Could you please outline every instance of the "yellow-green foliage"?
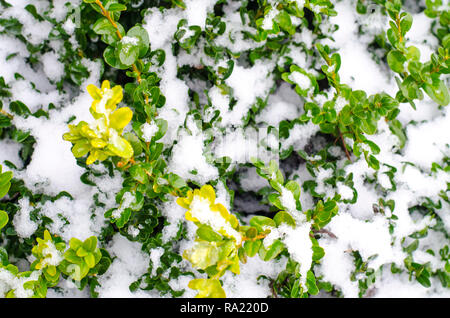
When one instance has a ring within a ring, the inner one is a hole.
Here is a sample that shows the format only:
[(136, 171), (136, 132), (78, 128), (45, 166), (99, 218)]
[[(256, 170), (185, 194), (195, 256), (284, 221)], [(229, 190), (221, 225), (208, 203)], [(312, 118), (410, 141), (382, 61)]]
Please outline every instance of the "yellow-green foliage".
[(74, 144), (72, 151), (75, 157), (82, 157), (89, 153), (86, 163), (91, 164), (98, 160), (102, 161), (111, 156), (118, 156), (127, 159), (133, 157), (133, 149), (129, 142), (121, 136), (124, 128), (131, 121), (133, 114), (129, 107), (116, 108), (123, 98), (123, 91), (121, 86), (117, 85), (111, 88), (109, 81), (104, 80), (100, 89), (94, 85), (88, 85), (87, 90), (94, 100), (90, 108), (90, 112), (95, 120), (90, 124), (84, 121), (79, 122), (77, 125), (69, 125), (70, 132), (64, 134), (63, 138), (68, 141)]

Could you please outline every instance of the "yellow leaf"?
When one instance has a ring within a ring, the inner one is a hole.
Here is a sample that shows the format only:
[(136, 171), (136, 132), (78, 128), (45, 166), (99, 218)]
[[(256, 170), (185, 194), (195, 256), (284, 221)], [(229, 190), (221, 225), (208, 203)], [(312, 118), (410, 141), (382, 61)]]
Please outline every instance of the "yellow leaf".
[(81, 126), (80, 131), (81, 135), (88, 138), (97, 138), (97, 134), (86, 124), (86, 125)]
[(56, 273), (56, 267), (53, 265), (51, 265), (47, 267), (47, 272), (50, 276), (54, 276)]
[(117, 85), (112, 88), (113, 93), (112, 97), (108, 100), (107, 104), (107, 108), (111, 109), (113, 107), (121, 102), (123, 98), (123, 90), (121, 86), (119, 85)]
[(102, 83), (101, 88), (102, 91), (106, 89), (110, 89), (110, 82), (108, 80), (104, 80)]
[(186, 220), (193, 222), (198, 222), (198, 219), (194, 218), (191, 213), (190, 210), (186, 212), (185, 215)]
[(231, 268), (230, 266), (230, 271), (234, 273), (239, 275), (240, 273), (239, 259), (238, 255), (235, 255), (234, 259), (233, 257), (233, 262)]
[(216, 211), (218, 211), (223, 218), (228, 221), (230, 216), (230, 213), (228, 211), (222, 204), (218, 203), (211, 206), (211, 210)]
[(129, 143), (128, 141), (116, 134), (114, 134), (110, 139), (108, 146), (108, 147), (114, 154), (123, 158), (130, 158), (132, 157), (134, 152), (132, 147)]
[(180, 198), (182, 197), (178, 198), (177, 197), (176, 203), (177, 201), (177, 204), (186, 209), (189, 209), (190, 205), (190, 201), (186, 198)]
[(71, 133), (67, 133), (63, 134), (63, 139), (65, 140), (73, 143), (81, 139), (82, 137), (79, 135), (75, 135)]
[(108, 154), (103, 151), (98, 151), (98, 159), (99, 161), (103, 161), (107, 159), (109, 156)]
[(211, 185), (205, 185), (201, 187), (200, 191), (200, 195), (204, 198), (208, 199), (210, 202), (210, 204), (214, 204), (215, 202), (216, 197), (214, 189)]
[(216, 245), (210, 242), (205, 242), (201, 241), (196, 243), (192, 248), (184, 251), (183, 257), (190, 261), (195, 268), (203, 269), (203, 270), (210, 266), (217, 264), (219, 257), (219, 251)]
[(77, 158), (82, 157), (88, 153), (90, 149), (90, 145), (88, 141), (84, 139), (79, 141), (72, 147), (72, 152), (75, 157)]
[(95, 162), (98, 158), (98, 152), (94, 150), (94, 151), (91, 152), (86, 161), (86, 164), (89, 165)]
[(131, 121), (133, 114), (130, 108), (128, 107), (122, 107), (115, 111), (110, 117), (110, 127), (118, 131), (119, 132)]
[(102, 97), (101, 92), (99, 88), (92, 84), (91, 84), (87, 86), (87, 90), (88, 92), (94, 100), (100, 100)]
[(232, 227), (232, 228), (237, 229), (239, 226), (239, 222), (235, 215), (231, 214), (230, 215), (228, 221), (229, 221)]
[(196, 298), (225, 298), (226, 296), (225, 292), (222, 287), (218, 279), (193, 279), (188, 283), (188, 287), (195, 290), (198, 290), (199, 293), (196, 296)]
[(98, 138), (95, 138), (90, 140), (90, 144), (95, 148), (102, 148), (106, 146), (107, 144), (107, 142), (102, 139)]
[(50, 241), (52, 240), (51, 235), (48, 230), (45, 230), (44, 233), (44, 240), (46, 241)]

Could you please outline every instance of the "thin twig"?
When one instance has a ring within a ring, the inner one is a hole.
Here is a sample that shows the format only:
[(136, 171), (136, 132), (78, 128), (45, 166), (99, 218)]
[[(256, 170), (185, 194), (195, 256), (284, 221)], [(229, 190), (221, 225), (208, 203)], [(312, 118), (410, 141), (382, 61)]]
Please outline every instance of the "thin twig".
[(351, 157), (349, 152), (348, 151), (344, 138), (339, 128), (338, 129), (339, 133), (341, 141), (342, 141), (343, 147), (346, 155), (349, 161), (351, 161)]
[(322, 229), (318, 230), (313, 230), (315, 234), (316, 233), (324, 233), (330, 236), (331, 238), (336, 239), (337, 239), (337, 236), (330, 231), (326, 229)]
[(11, 119), (13, 119), (13, 115), (10, 114), (2, 109), (0, 109), (0, 113), (7, 117)]

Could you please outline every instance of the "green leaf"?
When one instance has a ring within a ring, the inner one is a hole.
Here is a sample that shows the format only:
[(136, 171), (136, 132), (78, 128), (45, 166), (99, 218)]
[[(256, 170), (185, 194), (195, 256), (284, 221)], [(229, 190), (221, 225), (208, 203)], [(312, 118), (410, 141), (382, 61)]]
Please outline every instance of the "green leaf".
[(108, 19), (104, 17), (100, 18), (94, 23), (94, 24), (92, 28), (94, 32), (100, 35), (109, 35), (115, 33), (116, 30), (114, 26), (110, 23)]
[(148, 177), (144, 169), (141, 165), (137, 164), (138, 165), (134, 165), (129, 168), (129, 172), (132, 178), (142, 184), (146, 184), (148, 181)]
[(202, 224), (197, 230), (196, 233), (199, 238), (205, 241), (212, 242), (216, 241), (220, 241), (222, 240), (222, 236), (213, 231), (211, 227), (207, 225)]
[(89, 268), (93, 268), (96, 264), (95, 263), (95, 258), (93, 254), (91, 253), (87, 254), (84, 258), (84, 262), (85, 260), (86, 264)]
[(337, 214), (338, 210), (338, 207), (335, 201), (331, 200), (329, 200), (324, 205), (323, 201), (319, 201), (316, 206), (315, 210), (313, 214), (313, 218), (315, 221), (315, 225), (319, 228), (321, 228), (330, 222), (332, 217)]
[(250, 227), (246, 230), (245, 235), (246, 237), (252, 239), (253, 239), (257, 236), (258, 232), (256, 228), (254, 227)]
[(317, 262), (318, 261), (323, 258), (323, 257), (325, 254), (324, 249), (321, 247), (317, 245), (316, 245), (312, 247), (313, 253), (312, 260)]
[(369, 135), (372, 135), (376, 133), (377, 129), (377, 121), (372, 119), (373, 118), (367, 118), (369, 119), (365, 119), (361, 120), (361, 126), (362, 131)]
[(293, 227), (297, 226), (295, 221), (290, 214), (285, 211), (279, 211), (274, 217), (273, 219), (277, 226), (279, 226), (283, 223), (285, 223)]
[(27, 117), (31, 114), (31, 112), (27, 106), (23, 103), (20, 101), (12, 101), (9, 106), (11, 111), (16, 114), (20, 116)]
[(0, 210), (0, 229), (1, 229), (8, 223), (9, 219), (8, 214), (4, 211)]
[(71, 249), (76, 250), (82, 246), (83, 244), (84, 243), (80, 240), (76, 238), (71, 238), (69, 242), (69, 245)]
[(299, 200), (300, 194), (301, 191), (300, 186), (296, 181), (290, 180), (285, 184), (285, 188), (292, 192), (295, 200)]
[(11, 119), (8, 117), (4, 115), (0, 114), (0, 129), (3, 128), (10, 127), (11, 125)]
[(126, 5), (121, 4), (117, 3), (111, 3), (105, 8), (110, 12), (115, 12), (122, 11), (126, 11), (127, 9)]
[(247, 241), (244, 243), (244, 247), (246, 254), (250, 257), (252, 257), (256, 255), (260, 249), (262, 244), (262, 241), (260, 240), (257, 240), (253, 241)]
[(9, 182), (7, 183), (2, 186), (0, 186), (0, 198), (4, 197), (9, 191), (11, 185)]
[(416, 276), (416, 280), (423, 286), (427, 288), (431, 287), (430, 275), (426, 269), (423, 269), (421, 273), (421, 275)]
[(127, 132), (123, 134), (123, 137), (129, 142), (133, 149), (135, 156), (137, 156), (142, 153), (143, 149), (143, 147), (139, 139), (134, 133), (130, 132)]
[(370, 155), (367, 162), (369, 166), (375, 170), (378, 170), (380, 166), (380, 164), (378, 158), (377, 160), (375, 156), (371, 155)]
[(185, 6), (184, 0), (172, 0), (172, 3), (177, 6), (183, 9), (186, 9), (186, 4)]
[(389, 122), (389, 127), (392, 133), (399, 139), (400, 145), (399, 145), (401, 150), (404, 146), (405, 146), (407, 138), (401, 122), (395, 119)]
[(97, 247), (97, 237), (93, 236), (91, 236), (83, 242), (83, 247), (86, 251), (93, 252)]
[(290, 16), (287, 12), (283, 10), (277, 15), (275, 20), (276, 20), (281, 28), (287, 32), (292, 35), (295, 33), (295, 26), (293, 26)]
[(169, 184), (176, 189), (179, 189), (187, 186), (187, 185), (186, 181), (177, 175), (173, 173), (169, 173), (168, 178)]
[(87, 139), (83, 139), (75, 143), (75, 144), (72, 148), (72, 152), (76, 159), (77, 158), (82, 157), (86, 155), (90, 150), (91, 149), (91, 145)]
[(96, 274), (101, 275), (102, 275), (107, 271), (111, 264), (111, 259), (108, 257), (101, 257), (100, 261), (99, 262), (97, 267), (98, 273)]
[(249, 222), (251, 226), (255, 227), (258, 231), (258, 232), (262, 232), (264, 231), (263, 227), (276, 227), (276, 223), (271, 219), (267, 217), (261, 216), (254, 216)]
[(314, 274), (310, 269), (307, 273), (306, 282), (306, 286), (308, 290), (308, 294), (309, 293), (312, 295), (317, 295), (319, 291), (319, 290), (316, 284), (316, 280)]
[(418, 248), (419, 244), (419, 240), (415, 239), (417, 240), (415, 240), (409, 245), (405, 248), (405, 251), (409, 254), (410, 254), (416, 250)]
[(75, 275), (71, 277), (73, 277), (76, 281), (79, 281), (85, 277), (89, 272), (89, 268), (86, 263), (83, 262), (78, 265), (79, 266), (79, 270), (75, 270)]
[(138, 41), (139, 53), (139, 57), (143, 57), (148, 51), (150, 47), (150, 42), (149, 37), (147, 32), (143, 27), (139, 26), (134, 26), (127, 32), (127, 36), (136, 38), (140, 41)]
[(261, 247), (259, 251), (259, 255), (261, 259), (265, 261), (269, 261), (273, 259), (279, 255), (284, 249), (285, 248), (283, 243), (279, 240), (276, 240), (267, 248), (263, 246), (265, 245), (261, 245)]
[(401, 73), (404, 71), (404, 63), (406, 60), (405, 56), (399, 51), (395, 50), (391, 50), (388, 54), (387, 57), (387, 61), (389, 66), (394, 72)]
[(447, 86), (445, 85), (444, 81), (438, 79), (437, 83), (433, 83), (433, 85), (428, 85), (430, 84), (425, 83), (423, 87), (425, 92), (426, 92), (431, 99), (437, 103), (442, 106), (446, 106), (450, 103), (450, 99)]
[(140, 50), (138, 45), (131, 42), (125, 42), (126, 37), (124, 37), (117, 47), (118, 53), (118, 57), (120, 61), (123, 65), (130, 66), (135, 63), (139, 55)]
[(64, 254), (64, 257), (67, 261), (71, 263), (78, 264), (82, 262), (82, 258), (81, 258), (75, 254), (77, 253), (72, 249), (68, 249)]
[(168, 128), (168, 122), (165, 120), (161, 118), (157, 118), (155, 122), (159, 129), (158, 130), (153, 137), (152, 140), (156, 141), (162, 138), (165, 134)]
[(406, 12), (403, 12), (404, 16), (403, 18), (400, 22), (400, 27), (402, 36), (404, 36), (410, 29), (412, 25), (413, 19), (410, 13)]
[(120, 69), (127, 69), (129, 66), (122, 64), (117, 56), (115, 47), (109, 46), (104, 50), (103, 55), (104, 59), (106, 63), (115, 68)]
[(218, 247), (208, 242), (200, 241), (195, 244), (191, 249), (184, 251), (183, 256), (186, 259), (190, 261), (195, 268), (198, 268), (203, 270), (210, 266), (215, 265), (219, 260), (219, 251)]
[(115, 223), (118, 228), (123, 228), (125, 225), (129, 220), (131, 216), (131, 209), (129, 208), (127, 208), (121, 212), (120, 217), (115, 220)]
[(411, 46), (407, 48), (407, 52), (406, 57), (408, 60), (417, 61), (419, 61), (420, 57), (420, 51), (417, 47), (413, 46)]
[(76, 255), (79, 257), (85, 257), (88, 253), (88, 252), (83, 246), (79, 248), (78, 248), (76, 252)]

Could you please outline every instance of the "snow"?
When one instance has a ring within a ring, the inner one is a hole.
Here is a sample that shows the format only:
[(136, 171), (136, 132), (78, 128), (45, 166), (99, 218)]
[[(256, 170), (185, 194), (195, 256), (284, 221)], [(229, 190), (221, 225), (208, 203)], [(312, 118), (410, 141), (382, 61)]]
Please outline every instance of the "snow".
[(296, 94), (294, 90), (290, 88), (287, 83), (283, 83), (278, 89), (275, 93), (270, 95), (268, 100), (267, 105), (261, 112), (257, 114), (256, 119), (258, 122), (266, 124), (270, 126), (277, 127), (279, 123), (283, 120), (293, 120), (299, 117), (301, 113), (301, 107), (303, 103), (298, 94)]
[(141, 291), (131, 292), (129, 289), (129, 285), (135, 281), (146, 272), (149, 262), (149, 256), (141, 251), (141, 245), (138, 243), (129, 241), (124, 237), (120, 235), (115, 235), (112, 240), (108, 249), (112, 254), (115, 259), (106, 273), (99, 277), (100, 286), (96, 288), (100, 298), (125, 298), (148, 297), (147, 293)]
[(241, 122), (242, 118), (248, 111), (250, 106), (255, 102), (257, 97), (262, 97), (267, 95), (273, 84), (272, 76), (269, 72), (273, 67), (269, 61), (262, 61), (258, 60), (253, 67), (247, 68), (237, 65), (235, 65), (231, 76), (225, 80), (226, 84), (230, 86), (233, 90), (233, 95), (238, 101), (232, 110), (222, 114), (222, 121), (223, 125), (228, 125), (232, 124), (237, 125)]
[[(313, 55), (315, 43), (327, 44), (341, 56), (340, 79), (354, 90), (360, 89), (372, 94), (384, 91), (393, 96), (398, 90), (392, 75), (383, 61), (383, 50), (370, 47), (374, 37), (388, 28), (387, 18), (378, 11), (368, 15), (360, 15), (354, 10), (355, 1), (335, 2), (336, 17), (324, 18), (322, 37), (304, 27), (300, 19), (291, 18), (298, 30), (288, 42), (284, 53), (248, 61), (249, 50), (265, 46), (266, 40), (259, 42), (249, 39), (246, 33), (255, 34), (247, 13), (241, 16), (239, 0), (222, 3), (225, 32), (210, 41), (213, 45), (227, 49), (229, 53), (215, 59), (204, 53), (204, 38), (190, 52), (174, 49), (174, 36), (180, 19), (186, 19), (188, 27), (195, 25), (205, 30), (207, 16), (213, 13), (217, 0), (185, 0), (186, 10), (176, 7), (168, 9), (148, 8), (141, 23), (149, 35), (152, 51), (159, 49), (166, 53), (163, 66), (152, 65), (150, 70), (162, 78), (159, 86), (166, 99), (165, 106), (157, 109), (158, 117), (167, 120), (169, 129), (161, 141), (164, 145), (163, 156), (168, 165), (166, 170), (198, 185), (213, 184), (220, 203), (233, 213), (237, 210), (237, 202), (244, 204), (242, 220), (248, 220), (254, 211), (270, 211), (267, 205), (248, 201), (246, 195), (264, 199), (270, 186), (250, 164), (251, 157), (262, 154), (261, 144), (268, 143), (276, 149), (280, 141), (281, 150), (308, 151), (307, 164), (303, 159), (281, 165), (287, 178), (298, 181), (302, 188), (300, 201), (303, 211), (298, 211), (292, 192), (283, 187), (280, 199), (282, 206), (298, 221), (295, 228), (285, 224), (273, 229), (263, 242), (267, 247), (277, 239), (284, 243), (291, 258), (299, 263), (302, 285), (312, 265), (316, 276), (330, 283), (346, 297), (359, 297), (359, 283), (350, 279), (356, 267), (352, 252), (358, 252), (367, 267), (377, 271), (377, 279), (370, 289), (372, 297), (450, 297), (449, 293), (434, 276), (429, 289), (408, 278), (407, 271), (397, 274), (390, 273), (391, 263), (404, 268), (405, 246), (413, 240), (407, 237), (428, 227), (427, 236), (419, 240), (419, 247), (410, 255), (416, 263), (428, 263), (433, 271), (443, 268), (444, 262), (439, 257), (439, 250), (449, 241), (443, 231), (450, 231), (449, 204), (442, 199), (450, 181), (448, 170), (432, 170), (433, 163), (446, 167), (450, 153), (449, 143), (450, 109), (439, 107), (428, 97), (416, 102), (417, 111), (406, 103), (401, 103), (398, 119), (405, 129), (406, 141), (403, 149), (384, 119), (380, 120), (377, 132), (368, 138), (380, 146), (380, 171), (369, 169), (364, 159), (353, 156), (349, 163), (339, 143), (325, 138), (316, 124), (299, 122), (306, 99), (295, 93), (294, 86), (280, 80), (274, 73), (295, 64), (316, 77), (322, 61)], [(115, 207), (114, 218), (134, 201), (133, 193), (126, 191), (120, 207), (115, 197), (124, 186), (124, 175), (116, 169), (111, 176), (103, 164), (92, 164), (88, 177), (96, 186), (86, 185), (79, 179), (87, 171), (74, 157), (71, 151), (72, 144), (62, 139), (69, 121), (90, 120), (89, 106), (93, 100), (84, 88), (90, 84), (100, 86), (101, 80), (115, 74), (111, 69), (105, 74), (100, 62), (86, 57), (80, 60), (90, 73), (80, 86), (70, 84), (65, 77), (68, 65), (64, 57), (66, 46), (81, 48), (75, 36), (78, 20), (69, 11), (81, 5), (81, 0), (49, 1), (18, 0), (0, 13), (1, 19), (16, 18), (23, 26), (19, 32), (28, 44), (0, 28), (0, 75), (9, 87), (11, 97), (1, 97), (3, 111), (10, 112), (10, 101), (22, 101), (33, 113), (40, 110), (48, 112), (48, 117), (14, 115), (13, 126), (30, 134), (35, 140), (30, 158), (23, 161), (23, 147), (6, 132), (0, 131), (0, 164), (27, 188), (28, 192), (16, 200), (18, 210), (10, 220), (20, 243), (33, 237), (43, 224), (42, 217), (50, 218), (53, 222), (44, 226), (67, 243), (73, 236), (83, 240), (93, 235), (99, 237), (109, 225), (103, 213)], [(100, 297), (162, 297), (157, 290), (131, 292), (129, 286), (145, 274), (156, 275), (166, 249), (156, 246), (144, 252), (141, 245), (116, 232), (108, 241), (99, 242), (114, 258), (106, 274), (97, 277), (100, 285), (95, 288)], [(227, 272), (222, 278), (228, 298), (265, 297), (272, 295), (269, 279), (275, 279), (287, 264), (285, 255), (266, 263), (256, 256), (241, 264), (241, 275)], [(162, 202), (151, 199), (165, 220), (161, 240), (180, 254), (193, 245), (196, 226), (185, 219), (185, 210), (176, 203), (176, 198), (166, 196)], [(315, 191), (326, 199), (340, 193), (339, 211), (316, 237), (326, 254), (319, 264), (312, 264), (311, 223), (306, 221), (303, 212), (314, 208), (318, 199), (303, 185), (308, 181), (316, 181)], [(433, 21), (420, 11), (413, 14), (413, 26), (406, 37), (407, 45), (415, 45), (421, 52), (420, 61), (427, 61), (440, 42), (432, 35)], [(218, 231), (223, 231), (240, 243), (243, 237), (203, 199), (197, 197), (192, 202), (191, 215)], [(0, 268), (0, 297), (13, 287), (17, 297), (30, 297), (31, 293), (23, 288), (23, 282), (37, 278), (38, 272), (33, 272), (31, 278), (18, 278)], [(227, 67), (229, 60), (235, 63), (229, 78), (215, 80), (189, 77), (182, 74), (183, 68), (219, 74), (218, 66)], [(63, 279), (56, 289), (49, 289), (49, 297), (89, 297), (88, 291), (78, 291), (76, 284)], [(70, 35), (66, 41), (53, 36), (54, 24), (50, 20), (37, 21), (24, 7), (34, 4), (39, 14), (47, 13)], [(327, 152), (337, 159), (335, 167), (310, 167), (322, 158), (317, 152), (325, 145), (330, 146)], [(186, 288), (191, 276), (181, 276), (168, 282), (173, 289), (186, 291), (183, 297), (195, 297), (195, 292)], [(312, 85), (309, 76), (294, 71), (288, 78), (301, 88), (311, 91)], [(277, 1), (268, 1), (271, 8), (265, 16), (262, 27), (269, 30), (279, 10)], [(144, 141), (150, 143), (159, 129), (153, 120), (141, 126)], [(435, 215), (422, 215), (412, 208), (425, 204), (428, 199), (443, 206), (434, 210)], [(330, 182), (338, 173), (342, 176), (352, 175), (357, 195), (356, 203), (343, 203), (353, 198), (353, 189), (342, 181)], [(279, 129), (281, 121), (294, 122), (289, 134), (278, 140), (276, 131), (268, 134), (269, 128)], [(43, 253), (49, 255), (48, 264), (57, 265), (63, 258), (52, 244)], [(215, 160), (228, 156), (232, 161), (224, 177)], [(320, 106), (334, 94), (334, 88), (314, 97)], [(126, 232), (136, 241), (142, 228), (138, 225), (130, 225)], [(338, 96), (334, 108), (338, 114), (350, 101)], [(184, 260), (175, 266), (184, 271), (196, 271)], [(395, 208), (382, 207), (380, 199), (395, 201)], [(137, 44), (137, 38), (125, 36), (122, 43)], [(30, 54), (29, 45), (42, 46), (42, 50)], [(13, 260), (25, 270), (29, 260)], [(186, 235), (174, 242), (181, 227)], [(317, 14), (322, 7), (311, 5), (311, 10)], [(392, 181), (388, 174), (391, 168), (396, 169)], [(442, 223), (442, 231), (434, 230), (438, 221)], [(305, 1), (297, 0), (297, 6), (302, 9)], [(193, 100), (194, 92), (199, 97), (198, 106)], [(220, 116), (211, 123), (216, 110)], [(17, 168), (5, 166), (7, 160)], [(140, 7), (135, 0), (130, 6)], [(201, 129), (206, 122), (209, 130)], [(60, 195), (65, 190), (70, 196)]]
[(268, 184), (267, 180), (263, 178), (256, 173), (256, 168), (253, 167), (248, 169), (243, 170), (240, 174), (240, 184), (243, 190), (248, 191), (253, 191), (257, 192), (260, 189), (268, 185)]
[[(386, 272), (375, 284), (376, 292), (374, 297), (381, 298), (446, 298), (450, 297), (450, 294), (448, 290), (443, 290), (429, 289), (408, 279), (408, 275), (404, 274), (393, 274), (386, 270)], [(431, 285), (438, 286), (440, 283), (434, 280)]]
[(231, 130), (215, 139), (213, 146), (212, 153), (216, 158), (227, 157), (231, 158), (232, 162), (241, 163), (249, 162), (252, 157), (258, 157), (258, 138), (260, 137), (255, 129), (249, 128), (247, 129), (241, 129)]
[(52, 52), (48, 52), (42, 56), (42, 60), (44, 71), (44, 72), (50, 80), (57, 81), (64, 75), (64, 66), (60, 61), (59, 63), (58, 58), (56, 54)]
[(30, 212), (33, 211), (28, 198), (23, 198), (19, 200), (20, 210), (15, 216), (13, 222), (16, 231), (19, 236), (23, 238), (27, 238), (31, 236), (37, 229), (37, 224), (30, 219)]
[(238, 246), (242, 240), (242, 235), (234, 229), (232, 227), (230, 223), (221, 215), (219, 211), (212, 211), (210, 205), (210, 201), (199, 196), (194, 196), (190, 207), (190, 211), (193, 218), (197, 219), (200, 223), (208, 225), (216, 232), (221, 232), (223, 231), (226, 235), (235, 239)]
[(241, 271), (239, 275), (235, 275), (230, 272), (228, 272), (223, 276), (224, 284), (223, 288), (227, 291), (227, 298), (264, 298), (272, 294), (269, 280), (259, 278), (263, 275), (268, 278), (276, 278), (280, 268), (284, 268), (286, 263), (286, 257), (279, 260), (273, 260), (269, 262), (263, 262), (259, 257), (248, 258), (247, 263), (243, 266), (241, 266)]
[(4, 171), (9, 171), (8, 167), (4, 164), (5, 161), (9, 161), (13, 163), (18, 169), (22, 169), (23, 165), (22, 161), (19, 155), (19, 152), (22, 147), (20, 144), (13, 141), (9, 139), (2, 139), (4, 140), (0, 140), (0, 147), (2, 150), (0, 153), (0, 164), (2, 164), (3, 170)]
[(204, 29), (205, 25), (207, 13), (212, 10), (215, 1), (211, 0), (185, 0), (186, 10), (186, 17), (189, 25), (197, 25)]
[(280, 197), (280, 201), (282, 205), (286, 208), (288, 212), (294, 215), (296, 214), (296, 203), (292, 192), (283, 187), (282, 190), (281, 196)]
[(152, 266), (152, 273), (151, 271), (152, 276), (155, 276), (156, 274), (157, 269), (160, 267), (160, 259), (163, 254), (164, 254), (164, 249), (160, 247), (156, 247), (158, 248), (151, 249), (150, 254), (150, 258)]
[(306, 124), (300, 124), (296, 123), (291, 131), (290, 129), (290, 134), (288, 138), (281, 141), (281, 145), (282, 149), (288, 149), (292, 146), (296, 149), (303, 149), (307, 144), (312, 136), (313, 136), (319, 131), (318, 127), (310, 122)]
[[(172, 172), (177, 174), (182, 178), (194, 180), (200, 183), (205, 184), (210, 180), (218, 178), (218, 173), (217, 168), (207, 162), (203, 154), (204, 150), (204, 138), (202, 134), (193, 135), (189, 135), (186, 131), (182, 131), (178, 139), (178, 143), (173, 147), (173, 151), (171, 159), (169, 162), (169, 168)], [(196, 171), (197, 173), (193, 175), (192, 171)]]
[(340, 13), (336, 16), (330, 18), (330, 23), (338, 25), (339, 29), (332, 34), (335, 42), (339, 47), (339, 53), (341, 57), (341, 66), (339, 72), (341, 82), (349, 85), (355, 90), (360, 89), (366, 91), (367, 94), (373, 94), (381, 91), (385, 91), (389, 94), (395, 93), (396, 85), (372, 58), (366, 47), (373, 38), (368, 35), (362, 36), (358, 34), (358, 26), (355, 22), (357, 19), (357, 14), (352, 5), (349, 1), (343, 1), (335, 4), (335, 10)]
[(150, 142), (153, 137), (158, 130), (158, 126), (157, 125), (153, 123), (151, 124), (145, 123), (141, 128), (143, 134), (143, 138), (144, 138), (146, 142)]
[(42, 250), (42, 254), (44, 257), (44, 261), (42, 262), (42, 266), (44, 267), (48, 265), (52, 266), (56, 266), (62, 262), (64, 258), (61, 252), (57, 250), (53, 242), (46, 242), (47, 247)]
[(297, 71), (293, 71), (289, 76), (289, 79), (293, 81), (295, 83), (302, 89), (309, 89), (311, 86), (311, 80), (305, 75)]
[(137, 45), (139, 40), (137, 39), (139, 38), (128, 36), (124, 36), (121, 41), (124, 45), (125, 44)]
[[(80, 193), (84, 187), (79, 178), (84, 171), (81, 167), (78, 167), (71, 151), (71, 144), (68, 142), (61, 142), (62, 137), (54, 139), (54, 135), (61, 136), (67, 131), (66, 125), (62, 122), (47, 120), (31, 117), (26, 119), (19, 118), (14, 120), (17, 126), (25, 130), (30, 130), (32, 134), (38, 142), (34, 150), (31, 162), (27, 167), (25, 181), (28, 187), (36, 187), (41, 189), (45, 188), (46, 192), (55, 195), (62, 191), (66, 191), (75, 195)], [(48, 156), (53, 153), (58, 153), (58, 156)]]
[(285, 233), (285, 237), (283, 238), (283, 242), (286, 246), (292, 258), (300, 264), (301, 283), (305, 286), (307, 273), (311, 267), (313, 253), (312, 249), (312, 245), (309, 234), (310, 234), (311, 226), (310, 222), (305, 222), (294, 229), (287, 225), (282, 225), (278, 228)]
[(0, 295), (3, 297), (9, 290), (14, 290), (14, 295), (18, 298), (28, 298), (33, 295), (33, 291), (29, 289), (25, 289), (23, 286), (25, 282), (37, 280), (40, 273), (37, 271), (32, 272), (29, 277), (21, 277), (19, 278), (12, 274), (8, 271), (6, 269), (0, 268)]

